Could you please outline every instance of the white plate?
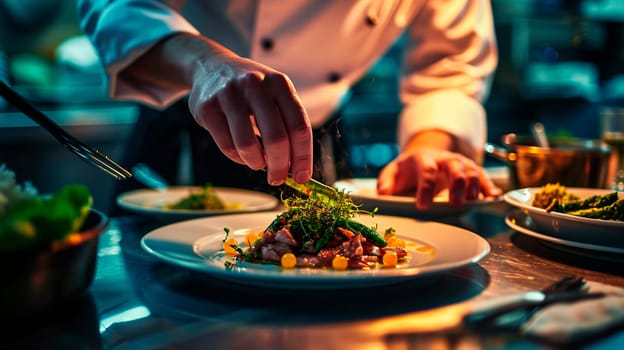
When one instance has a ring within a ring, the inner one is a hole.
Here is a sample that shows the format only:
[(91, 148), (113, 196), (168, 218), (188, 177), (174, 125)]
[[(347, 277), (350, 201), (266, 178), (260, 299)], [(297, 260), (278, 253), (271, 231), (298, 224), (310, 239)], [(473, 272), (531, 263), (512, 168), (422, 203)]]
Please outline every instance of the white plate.
[(230, 209), (216, 210), (196, 210), (166, 209), (164, 205), (173, 203), (189, 195), (191, 190), (198, 191), (201, 187), (183, 186), (175, 186), (162, 191), (150, 189), (145, 189), (130, 191), (119, 195), (117, 199), (117, 204), (122, 208), (135, 213), (142, 214), (155, 217), (165, 221), (179, 221), (208, 216), (237, 213), (241, 213), (271, 210), (276, 208), (279, 203), (278, 199), (268, 194), (242, 189), (219, 187), (214, 187), (214, 190), (217, 195), (226, 205), (234, 206)]
[(409, 196), (379, 195), (376, 190), (377, 178), (355, 178), (351, 179), (338, 180), (333, 186), (349, 194), (355, 204), (361, 204), (363, 208), (370, 211), (378, 208), (380, 213), (391, 215), (422, 217), (447, 217), (463, 214), (477, 207), (501, 201), (501, 198), (483, 199), (471, 201), (461, 206), (455, 206), (448, 204), (448, 191), (443, 191), (435, 197), (431, 208), (426, 211), (421, 211), (416, 208), (415, 197)]
[[(508, 214), (505, 219), (505, 223), (512, 229), (520, 233), (548, 242), (573, 248), (593, 251), (597, 253), (605, 253), (613, 260), (613, 254), (619, 254), (620, 259), (624, 259), (624, 247), (607, 246), (571, 240), (540, 233), (536, 231), (537, 229), (534, 222), (531, 217), (526, 214), (522, 210), (518, 209)], [(575, 250), (572, 252), (578, 254), (580, 251)], [(598, 258), (605, 258), (604, 254), (602, 256), (598, 256)], [(591, 257), (596, 257), (596, 255), (592, 255)]]
[(439, 273), (477, 262), (489, 253), (490, 247), (487, 241), (474, 233), (454, 226), (432, 222), (425, 222), (407, 218), (377, 215), (373, 217), (366, 215), (356, 219), (361, 222), (370, 225), (377, 224), (380, 231), (390, 227), (394, 228), (399, 236), (408, 242), (409, 261), (396, 268), (381, 268), (368, 271), (362, 270), (337, 271), (329, 269), (299, 268), (285, 270), (276, 265), (239, 262), (232, 268), (226, 268), (226, 262), (235, 262), (231, 257), (224, 255), (222, 248), (226, 228), (230, 229), (230, 237), (237, 238), (241, 243), (248, 232), (262, 232), (280, 212), (278, 211), (218, 216), (186, 221), (161, 227), (150, 232), (142, 238), (141, 245), (146, 251), (163, 260), (173, 264), (207, 273), (217, 278), (240, 284), (277, 288), (300, 289), (328, 289), (351, 288), (389, 284)]
[[(624, 249), (624, 222), (620, 221), (610, 220), (593, 219), (554, 212), (548, 212), (544, 209), (533, 206), (532, 203), (535, 193), (541, 192), (541, 187), (536, 187), (513, 190), (508, 192), (503, 195), (504, 201), (511, 205), (522, 209), (533, 220), (536, 230), (543, 234), (562, 239), (571, 241), (603, 246), (617, 247)], [(582, 198), (597, 194), (604, 195), (614, 191), (607, 189), (599, 189), (566, 187), (568, 193), (574, 194)], [(624, 198), (624, 193), (620, 192), (618, 198)]]

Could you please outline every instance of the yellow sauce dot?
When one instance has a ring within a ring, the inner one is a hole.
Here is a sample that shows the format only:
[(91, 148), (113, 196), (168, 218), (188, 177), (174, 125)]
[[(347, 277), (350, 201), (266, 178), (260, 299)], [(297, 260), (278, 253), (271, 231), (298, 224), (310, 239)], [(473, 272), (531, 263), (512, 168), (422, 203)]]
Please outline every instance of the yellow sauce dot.
[(296, 265), (297, 261), (296, 256), (292, 253), (285, 253), (285, 254), (281, 256), (281, 264), (283, 268), (287, 269), (294, 268)]
[(341, 255), (337, 255), (333, 258), (332, 263), (332, 268), (336, 270), (346, 270), (348, 267), (348, 259), (345, 257)]
[(387, 243), (387, 246), (392, 246), (393, 241), (398, 238), (395, 237), (397, 236), (393, 236), (389, 237), (386, 237), (385, 239)]
[(246, 235), (245, 240), (246, 244), (250, 247), (252, 247), (258, 238), (261, 237), (261, 234), (253, 233), (253, 232)]
[(224, 252), (228, 255), (232, 256), (236, 256), (239, 254), (238, 253), (235, 248), (238, 247), (238, 241), (233, 238), (229, 238), (224, 242), (223, 246)]
[(433, 247), (424, 245), (417, 248), (415, 249), (419, 252), (424, 253), (431, 253)]
[(384, 267), (396, 267), (398, 262), (398, 257), (396, 253), (394, 252), (386, 252), (383, 256), (383, 263)]
[(400, 238), (395, 238), (390, 244), (389, 242), (389, 246), (400, 247), (406, 248), (406, 244), (404, 240)]

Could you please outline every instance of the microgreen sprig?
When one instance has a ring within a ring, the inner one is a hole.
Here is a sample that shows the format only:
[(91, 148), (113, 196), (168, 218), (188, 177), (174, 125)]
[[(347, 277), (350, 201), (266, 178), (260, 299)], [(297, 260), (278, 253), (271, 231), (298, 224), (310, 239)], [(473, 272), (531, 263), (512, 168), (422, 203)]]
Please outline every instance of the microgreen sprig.
[(355, 204), (347, 193), (343, 190), (337, 190), (335, 197), (330, 200), (326, 196), (313, 192), (306, 196), (295, 196), (286, 198), (281, 200), (288, 210), (280, 215), (283, 222), (287, 222), (293, 235), (300, 237), (304, 244), (308, 242), (327, 242), (331, 237), (338, 221), (353, 218), (359, 214), (364, 213), (369, 213), (372, 217), (377, 212), (377, 208), (371, 212), (361, 209), (361, 205)]

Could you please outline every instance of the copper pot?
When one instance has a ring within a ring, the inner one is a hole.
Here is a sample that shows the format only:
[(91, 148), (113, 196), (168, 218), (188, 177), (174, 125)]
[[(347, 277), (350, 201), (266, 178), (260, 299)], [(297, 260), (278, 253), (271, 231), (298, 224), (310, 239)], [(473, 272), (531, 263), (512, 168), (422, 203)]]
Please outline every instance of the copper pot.
[(598, 140), (567, 138), (549, 138), (549, 148), (537, 146), (531, 136), (521, 136), (511, 133), (503, 136), (502, 140), (504, 148), (487, 142), (485, 149), (486, 153), (506, 163), (510, 170), (510, 185), (514, 188), (539, 187), (549, 183), (558, 183), (571, 187), (607, 188), (610, 169), (610, 161), (612, 154), (612, 148)]
[(67, 239), (55, 242), (49, 247), (45, 249), (38, 248), (30, 250), (8, 251), (0, 253), (0, 274), (2, 278), (2, 288), (0, 288), (0, 308), (3, 315), (10, 315), (19, 318), (31, 317), (80, 295), (87, 290), (93, 280), (95, 271), (99, 236), (104, 231), (108, 224), (108, 217), (99, 211), (91, 210), (81, 230)]

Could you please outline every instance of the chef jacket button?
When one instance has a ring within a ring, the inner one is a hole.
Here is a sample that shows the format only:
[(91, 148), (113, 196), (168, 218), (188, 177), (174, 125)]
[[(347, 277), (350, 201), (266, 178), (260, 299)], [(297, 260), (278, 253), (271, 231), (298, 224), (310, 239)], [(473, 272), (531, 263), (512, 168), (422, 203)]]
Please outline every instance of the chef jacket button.
[(330, 83), (333, 83), (338, 82), (342, 78), (340, 74), (336, 72), (330, 72), (332, 73), (328, 74), (327, 78)]
[(274, 45), (274, 41), (270, 38), (263, 38), (260, 43), (262, 48), (266, 51), (269, 51), (273, 49)]

